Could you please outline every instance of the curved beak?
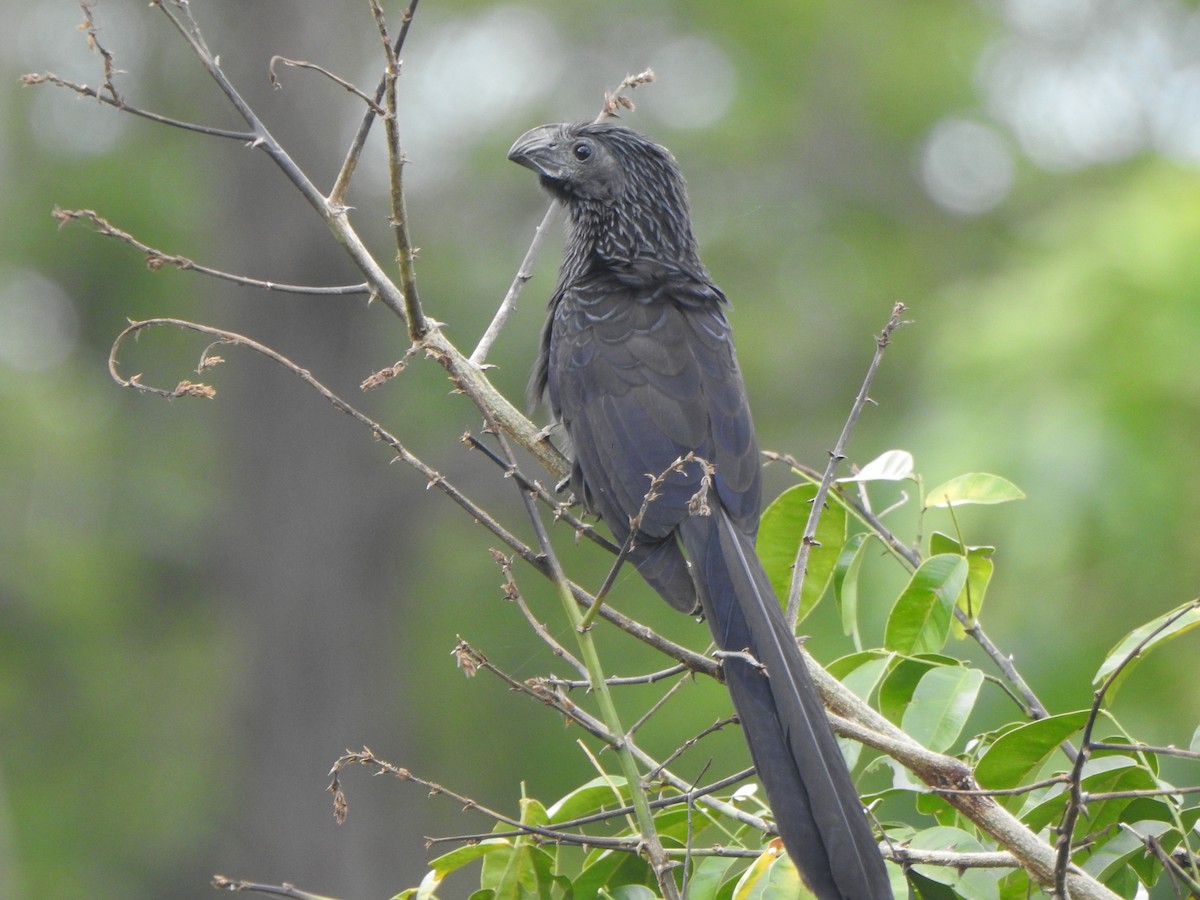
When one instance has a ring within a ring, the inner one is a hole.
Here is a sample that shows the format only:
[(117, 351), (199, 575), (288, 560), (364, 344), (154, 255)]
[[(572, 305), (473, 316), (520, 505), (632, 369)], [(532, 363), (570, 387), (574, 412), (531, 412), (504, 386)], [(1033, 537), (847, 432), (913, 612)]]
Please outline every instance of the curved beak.
[(557, 179), (563, 176), (561, 153), (561, 125), (543, 125), (529, 130), (514, 143), (508, 154), (508, 159), (530, 169), (546, 179)]

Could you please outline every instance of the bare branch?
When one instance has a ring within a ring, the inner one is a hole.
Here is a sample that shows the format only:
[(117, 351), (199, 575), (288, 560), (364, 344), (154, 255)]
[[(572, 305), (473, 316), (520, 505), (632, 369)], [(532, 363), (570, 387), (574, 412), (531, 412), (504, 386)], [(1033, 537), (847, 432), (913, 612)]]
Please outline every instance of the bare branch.
[(493, 462), (505, 470), (506, 477), (512, 477), (524, 489), (534, 493), (543, 504), (553, 512), (556, 521), (560, 520), (565, 522), (574, 529), (577, 537), (582, 536), (612, 553), (619, 553), (620, 549), (596, 530), (594, 526), (581, 520), (570, 511), (570, 503), (557, 502), (553, 496), (539, 481), (533, 480), (524, 475), (518, 467), (509, 468), (499, 456), (469, 432), (463, 435), (462, 440), (466, 445), (482, 453)]
[[(525, 693), (550, 706), (594, 736), (610, 746), (615, 746), (623, 739), (610, 731), (604, 723), (570, 700), (562, 690), (554, 686), (554, 680), (546, 678), (531, 679), (526, 682), (519, 682), (499, 670), (482, 653), (468, 647), (473, 664), (499, 678), (512, 689)], [(693, 784), (675, 775), (661, 762), (650, 756), (635, 741), (626, 739), (624, 743), (649, 773), (644, 780), (660, 782), (686, 795), (694, 790)], [(722, 815), (765, 832), (771, 829), (764, 819), (714, 797), (704, 796), (703, 803)], [(717, 784), (734, 783), (753, 776), (753, 769), (747, 769)]]
[(567, 650), (551, 635), (545, 625), (534, 616), (518, 587), (512, 568), (512, 558), (493, 550), (492, 558), (500, 567), (505, 578), (504, 591), (506, 598), (517, 605), (530, 626), (556, 656), (560, 657), (573, 667), (586, 680), (588, 675), (586, 666)]
[(65, 88), (113, 107), (121, 111), (165, 125), (216, 137), (231, 139), (247, 143), (253, 142), (255, 138), (254, 133), (217, 128), (179, 120), (130, 105), (123, 100), (118, 100), (84, 84), (77, 83), (60, 77), (52, 73), (28, 73), (21, 78), (22, 85), (31, 86), (46, 83)]
[(235, 880), (219, 874), (212, 877), (211, 884), (214, 889), (229, 892), (252, 892), (292, 898), (292, 900), (335, 900), (332, 898), (303, 891), (286, 882), (278, 885), (256, 883), (242, 880)]
[(277, 89), (282, 89), (282, 84), (275, 73), (275, 66), (277, 62), (292, 67), (311, 69), (322, 74), (349, 92), (362, 99), (375, 114), (382, 116), (387, 114), (373, 99), (351, 83), (343, 79), (321, 66), (310, 62), (290, 59), (279, 55), (274, 55), (269, 62), (269, 75), (272, 86)]
[[(610, 686), (620, 686), (652, 684), (689, 670), (683, 665), (675, 665), (666, 669), (638, 676), (613, 676), (606, 679), (606, 683)], [(545, 680), (547, 684), (568, 689), (581, 689), (589, 687), (589, 682), (564, 679), (554, 676), (547, 676)]]
[(588, 611), (580, 622), (580, 627), (589, 628), (615, 581), (623, 563), (634, 547), (640, 533), (641, 524), (652, 503), (661, 496), (660, 491), (667, 478), (673, 474), (684, 474), (689, 465), (696, 464), (701, 472), (699, 487), (689, 504), (689, 515), (708, 515), (708, 509), (705, 498), (711, 486), (711, 480), (715, 467), (692, 451), (673, 461), (671, 465), (661, 473), (648, 475), (650, 482), (639, 509), (629, 523), (629, 531), (607, 576), (596, 596), (595, 604)]
[[(1179, 619), (1194, 612), (1200, 604), (1198, 600), (1182, 607), (1166, 618), (1131, 649), (1108, 675), (1094, 694), (1093, 701), (1081, 738), (1082, 749), (1076, 756), (1069, 777), (1069, 790), (1067, 804), (1058, 831), (1055, 888), (1059, 896), (1066, 897), (1066, 874), (1070, 863), (1075, 827), (1089, 799), (1082, 786), (1084, 767), (1092, 752), (1091, 736), (1107, 693), (1123, 672), (1159, 634), (1168, 629)], [(1194, 789), (1179, 789), (1174, 791), (1152, 792), (1127, 792), (1111, 796), (1152, 796), (1164, 794), (1189, 792)]]
[(1085, 805), (1093, 801), (1101, 801), (1115, 799), (1129, 799), (1145, 797), (1159, 797), (1200, 793), (1200, 786), (1191, 786), (1187, 787), (1175, 787), (1159, 789), (1150, 789), (1104, 792), (1082, 792), (1081, 796)]
[(398, 127), (396, 83), (400, 72), (400, 63), (389, 37), (384, 13), (376, 0), (372, 0), (371, 6), (387, 58), (384, 80), (385, 89), (384, 93), (386, 113), (384, 120), (387, 149), (391, 210), (391, 224), (394, 231), (397, 250), (396, 258), (400, 271), (401, 285), (404, 301), (404, 312), (411, 341), (419, 341), (428, 333), (430, 326), (422, 309), (418, 294), (414, 261), (419, 250), (412, 243), (407, 215), (403, 181), (404, 157)]
[[(335, 206), (343, 206), (346, 193), (376, 116), (375, 109), (380, 107), (384, 99), (388, 77), (386, 70), (378, 84), (372, 99), (372, 104), (364, 115), (354, 136), (330, 193), (330, 202)], [(419, 0), (411, 0), (403, 13), (401, 30), (392, 48), (391, 55), (398, 59), (408, 33)], [(382, 15), (382, 11), (378, 11), (378, 4), (374, 4), (371, 10), (377, 21)]]
[(327, 790), (335, 795), (335, 810), (339, 823), (344, 822), (348, 807), (340, 781), (341, 770), (353, 764), (374, 767), (378, 774), (390, 774), (402, 780), (419, 784), (432, 795), (445, 796), (454, 800), (464, 808), (478, 811), (497, 822), (510, 826), (519, 834), (535, 835), (556, 842), (584, 843), (592, 845), (635, 852), (640, 849), (640, 840), (636, 836), (628, 838), (608, 838), (590, 835), (587, 839), (555, 829), (545, 828), (525, 823), (483, 805), (473, 799), (441, 785), (416, 775), (406, 768), (395, 766), (374, 756), (368, 747), (359, 752), (348, 751), (336, 761), (330, 773), (332, 780)]
[(195, 272), (237, 284), (272, 291), (308, 295), (331, 296), (361, 295), (371, 293), (366, 283), (328, 287), (284, 284), (257, 279), (226, 272), (196, 263), (188, 258), (163, 251), (146, 244), (109, 222), (91, 209), (67, 210), (56, 207), (52, 214), (61, 227), (71, 221), (80, 220), (90, 221), (99, 235), (115, 238), (133, 247), (146, 255), (146, 266), (155, 271), (167, 266)]
[(81, 0), (80, 4), (84, 17), (79, 29), (86, 32), (88, 47), (101, 55), (103, 61), (104, 81), (104, 86), (112, 100), (119, 105), (123, 103), (114, 83), (114, 77), (118, 72), (113, 54), (103, 46), (99, 39), (97, 26), (94, 18), (92, 6), (87, 0)]
[(1127, 744), (1095, 741), (1090, 744), (1091, 750), (1106, 750), (1170, 756), (1186, 759), (1200, 760), (1200, 751), (1188, 750), (1171, 746), (1160, 746), (1141, 744)]
[(838, 466), (843, 461), (849, 438), (863, 408), (869, 400), (869, 391), (894, 333), (900, 326), (907, 323), (902, 317), (906, 310), (904, 303), (897, 302), (894, 306), (888, 321), (876, 339), (876, 349), (861, 386), (837, 440), (829, 455), (829, 460), (818, 486), (794, 564), (786, 608), (786, 616), (789, 627), (794, 631), (799, 617), (801, 595), (807, 564), (824, 504)]

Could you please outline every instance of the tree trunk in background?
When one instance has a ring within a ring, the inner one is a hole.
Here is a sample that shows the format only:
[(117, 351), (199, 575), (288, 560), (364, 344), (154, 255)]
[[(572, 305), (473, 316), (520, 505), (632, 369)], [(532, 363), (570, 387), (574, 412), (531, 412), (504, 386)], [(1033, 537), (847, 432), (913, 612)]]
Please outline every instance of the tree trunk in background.
[[(326, 787), (329, 766), (348, 746), (398, 750), (404, 737), (403, 630), (399, 627), (406, 595), (394, 562), (415, 525), (400, 514), (412, 494), (425, 495), (418, 481), (387, 465), (389, 457), (362, 429), (280, 368), (243, 359), (225, 375), (227, 476), (237, 505), (213, 532), (226, 580), (221, 586), (223, 612), (239, 642), (238, 706), (229, 737), (237, 768), (228, 781), (229, 803), (224, 838), (213, 850), (214, 871), (275, 882), (286, 880), (309, 890), (346, 897), (388, 897), (409, 883), (424, 863), (420, 822), (402, 815), (403, 797), (366, 786), (351, 797), (354, 808), (347, 826), (336, 825)], [(329, 43), (339, 35), (304, 35), (305, 17), (269, 10), (248, 19), (240, 7), (223, 26), (238, 29), (237, 47), (262, 49), (254, 59), (223, 62), (245, 95), (324, 191), (339, 164), (351, 131), (329, 125), (346, 120), (349, 99), (330, 103), (326, 85), (290, 69), (285, 92), (271, 91), (265, 70), (270, 54), (299, 55), (319, 61), (354, 57)], [(320, 285), (358, 281), (340, 249), (278, 172), (261, 155), (249, 153), (213, 187), (220, 192), (218, 218), (230, 225), (224, 247), (228, 268), (265, 278)], [(380, 308), (366, 309), (365, 297), (316, 299), (233, 290), (228, 326), (273, 346), (354, 403), (358, 384), (383, 353), (398, 356), (404, 345), (403, 329)], [(392, 328), (397, 344), (381, 351), (380, 328)], [(345, 33), (362, 44), (362, 28)]]

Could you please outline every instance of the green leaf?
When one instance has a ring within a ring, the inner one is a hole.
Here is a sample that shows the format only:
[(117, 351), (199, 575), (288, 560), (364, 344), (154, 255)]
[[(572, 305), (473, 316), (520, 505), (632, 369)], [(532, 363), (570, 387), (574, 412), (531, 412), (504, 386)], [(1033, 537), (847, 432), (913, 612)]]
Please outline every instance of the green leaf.
[(875, 480), (898, 481), (912, 477), (914, 469), (914, 461), (910, 452), (902, 450), (889, 450), (867, 463), (854, 475), (837, 479), (838, 483), (877, 481)]
[(902, 718), (901, 727), (905, 732), (931, 750), (942, 752), (951, 747), (958, 738), (974, 706), (984, 678), (982, 671), (964, 667), (939, 667), (929, 671), (922, 677)]
[(1145, 640), (1137, 656), (1126, 665), (1118, 680), (1128, 674), (1141, 656), (1160, 645), (1200, 625), (1200, 600), (1192, 600), (1136, 628), (1128, 634), (1110, 651), (1093, 679), (1094, 684), (1102, 682)]
[(925, 509), (974, 504), (996, 504), (1025, 498), (1025, 494), (1011, 482), (999, 476), (986, 473), (966, 473), (943, 483), (926, 494)]
[(623, 803), (623, 793), (627, 782), (620, 776), (599, 776), (573, 790), (558, 800), (546, 811), (547, 823), (554, 824), (569, 821), (596, 813), (609, 804)]
[(875, 650), (870, 650), (847, 655), (835, 660), (826, 667), (828, 672), (833, 675), (857, 696), (864, 700), (869, 700), (876, 687), (894, 659), (894, 655)]
[[(1159, 835), (1159, 845), (1164, 852), (1169, 854), (1182, 844), (1184, 835), (1193, 833), (1200, 818), (1200, 807), (1191, 807), (1183, 810), (1169, 809), (1165, 817), (1174, 827)], [(1153, 884), (1162, 870), (1162, 866), (1155, 854), (1138, 854), (1131, 859), (1130, 865), (1139, 875), (1144, 883)], [(1129, 804), (1123, 816), (1124, 821), (1133, 823), (1132, 827), (1140, 833), (1141, 813), (1146, 811), (1141, 805), (1143, 797)], [(1148, 817), (1152, 820), (1159, 820), (1157, 813)]]
[[(493, 891), (496, 900), (550, 900), (552, 887), (555, 881), (553, 856), (535, 843), (531, 835), (524, 835), (514, 840), (510, 847), (502, 847), (484, 857), (481, 875), (481, 888)], [(542, 826), (547, 823), (546, 812), (539, 801), (523, 797), (520, 802), (522, 824)]]
[(622, 885), (609, 892), (613, 900), (654, 900), (657, 896), (654, 891), (643, 885)]
[(892, 669), (885, 677), (879, 689), (879, 708), (881, 713), (892, 722), (899, 725), (917, 687), (924, 675), (934, 667), (944, 665), (957, 666), (958, 662), (951, 658), (932, 654), (925, 657), (895, 659)]
[(693, 870), (688, 882), (687, 900), (717, 900), (722, 887), (727, 884), (732, 876), (741, 866), (741, 860), (717, 856), (702, 857)]
[[(930, 537), (930, 554), (954, 553), (966, 556), (968, 563), (968, 572), (966, 584), (956, 601), (957, 607), (967, 616), (969, 621), (973, 621), (979, 616), (986, 591), (994, 570), (993, 556), (996, 548), (989, 546), (965, 547), (953, 538), (938, 532), (933, 532)], [(963, 626), (956, 617), (952, 622), (953, 633), (960, 639), (966, 634)]]
[[(999, 880), (1004, 872), (998, 870), (976, 869), (958, 870), (942, 866), (917, 865), (912, 867), (927, 879), (953, 888), (956, 896), (970, 900), (999, 900)], [(936, 826), (918, 832), (905, 844), (917, 850), (942, 850), (949, 848), (964, 852), (980, 852), (992, 848), (983, 846), (975, 836), (959, 828), (944, 826)]]
[[(975, 771), (976, 779), (982, 787), (994, 789), (1014, 788), (1034, 777), (1051, 754), (1058, 752), (1061, 744), (1083, 727), (1089, 715), (1089, 710), (1081, 710), (1049, 717), (1019, 726), (1001, 735), (983, 754)], [(1019, 807), (1022, 801), (1019, 795), (998, 797), (997, 801), (1010, 810)]]
[(1200, 752), (1200, 726), (1198, 726), (1192, 737), (1189, 747), (1190, 750), (1194, 752)]
[[(757, 551), (778, 598), (785, 603), (790, 590), (794, 565), (817, 489), (814, 484), (800, 484), (785, 490), (764, 510), (756, 545)], [(847, 511), (840, 503), (826, 504), (818, 523), (814, 545), (810, 550), (800, 602), (800, 619), (804, 618), (823, 596), (830, 582), (846, 539), (847, 525)]]
[(756, 859), (740, 878), (730, 900), (816, 900), (801, 880), (795, 866), (786, 854), (779, 852), (774, 845)]
[(896, 602), (889, 616), (885, 630), (885, 647), (895, 652), (909, 655), (940, 652), (948, 638), (953, 607), (966, 582), (968, 563), (964, 557), (952, 554), (942, 554), (931, 557), (921, 564)]
[[(877, 651), (867, 651), (840, 658), (828, 667), (828, 671), (841, 681), (850, 690), (861, 699), (868, 700), (895, 657), (890, 654), (883, 654)], [(857, 763), (864, 746), (856, 741), (845, 739), (838, 737), (837, 741), (848, 766), (852, 769)]]
[(430, 863), (431, 872), (437, 880), (443, 879), (450, 873), (467, 864), (496, 851), (511, 849), (512, 843), (506, 839), (493, 838), (484, 840), (478, 843), (461, 847), (434, 859)]
[(915, 896), (921, 900), (959, 900), (958, 896), (954, 890), (947, 886), (926, 877), (914, 871), (908, 875), (909, 881), (915, 892)]
[(1128, 823), (1137, 835), (1126, 829), (1119, 830), (1106, 840), (1102, 840), (1089, 854), (1081, 868), (1098, 880), (1103, 882), (1112, 877), (1121, 869), (1136, 858), (1146, 854), (1146, 846), (1138, 835), (1159, 837), (1171, 829), (1171, 823), (1167, 821), (1140, 821)]
[[(1082, 789), (1088, 793), (1111, 792), (1154, 789), (1157, 785), (1153, 777), (1132, 758), (1121, 756), (1107, 756), (1090, 759), (1084, 766)], [(1112, 825), (1119, 819), (1121, 813), (1131, 802), (1131, 798), (1114, 798), (1105, 800), (1092, 800), (1086, 806), (1077, 826), (1077, 834), (1098, 833)], [(1042, 799), (1029, 809), (1022, 812), (1020, 819), (1036, 832), (1062, 816), (1067, 800), (1067, 791), (1065, 785), (1055, 785), (1046, 791)]]
[(843, 547), (835, 566), (833, 577), (833, 585), (835, 600), (840, 608), (843, 633), (853, 638), (855, 647), (861, 649), (861, 639), (858, 628), (857, 614), (858, 578), (865, 555), (865, 551), (873, 535), (868, 532), (860, 532), (850, 537)]

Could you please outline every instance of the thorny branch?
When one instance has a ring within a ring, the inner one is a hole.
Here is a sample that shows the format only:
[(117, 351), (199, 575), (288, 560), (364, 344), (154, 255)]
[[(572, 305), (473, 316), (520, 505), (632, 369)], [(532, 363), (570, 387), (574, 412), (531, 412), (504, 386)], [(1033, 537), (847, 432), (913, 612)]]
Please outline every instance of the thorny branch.
[(624, 562), (634, 547), (640, 533), (641, 526), (650, 507), (660, 496), (661, 488), (670, 476), (676, 474), (684, 475), (689, 465), (699, 466), (701, 474), (697, 490), (689, 502), (689, 515), (710, 515), (707, 500), (708, 492), (711, 488), (714, 466), (694, 453), (690, 452), (673, 461), (667, 469), (656, 475), (649, 475), (650, 483), (638, 511), (628, 523), (628, 533), (601, 587), (597, 592), (594, 606), (587, 611), (580, 624), (585, 629), (590, 626), (614, 583)]
[(276, 73), (275, 69), (276, 63), (281, 63), (289, 67), (302, 68), (316, 71), (364, 101), (376, 116), (386, 116), (387, 112), (372, 98), (351, 83), (343, 79), (321, 66), (311, 62), (290, 59), (276, 54), (271, 59), (268, 66), (271, 85), (278, 90), (283, 86)]
[(97, 234), (117, 239), (133, 247), (146, 255), (146, 267), (154, 271), (168, 266), (191, 271), (244, 286), (279, 292), (309, 295), (337, 296), (370, 294), (366, 283), (327, 287), (285, 284), (262, 280), (226, 272), (196, 263), (188, 258), (163, 251), (142, 242), (129, 233), (115, 226), (92, 210), (66, 210), (56, 207), (52, 214), (61, 227), (72, 221), (82, 220), (92, 223)]
[[(1084, 768), (1093, 750), (1091, 737), (1108, 691), (1125, 670), (1158, 635), (1168, 630), (1177, 620), (1193, 613), (1200, 604), (1199, 600), (1180, 608), (1172, 615), (1165, 618), (1127, 653), (1094, 693), (1093, 700), (1081, 739), (1081, 749), (1076, 755), (1068, 777), (1068, 794), (1067, 803), (1058, 831), (1054, 887), (1059, 897), (1067, 897), (1067, 877), (1070, 866), (1076, 825), (1090, 799), (1104, 798), (1100, 794), (1088, 795), (1083, 789)], [(1150, 796), (1189, 792), (1194, 789), (1175, 789), (1163, 792), (1129, 792), (1113, 793), (1112, 796)]]
[(888, 321), (876, 339), (876, 349), (861, 386), (836, 442), (829, 454), (829, 460), (818, 486), (793, 567), (786, 607), (786, 617), (791, 630), (795, 630), (799, 616), (801, 595), (809, 556), (815, 540), (818, 523), (824, 507), (826, 498), (838, 466), (844, 460), (849, 438), (864, 406), (869, 402), (869, 392), (882, 361), (883, 355), (897, 329), (906, 322), (902, 317), (906, 310), (905, 304), (897, 302), (894, 306)]
[(211, 884), (214, 889), (229, 892), (244, 892), (259, 893), (290, 898), (294, 900), (335, 900), (332, 898), (315, 894), (298, 889), (286, 882), (278, 885), (268, 884), (233, 879), (219, 874), (212, 877)]

